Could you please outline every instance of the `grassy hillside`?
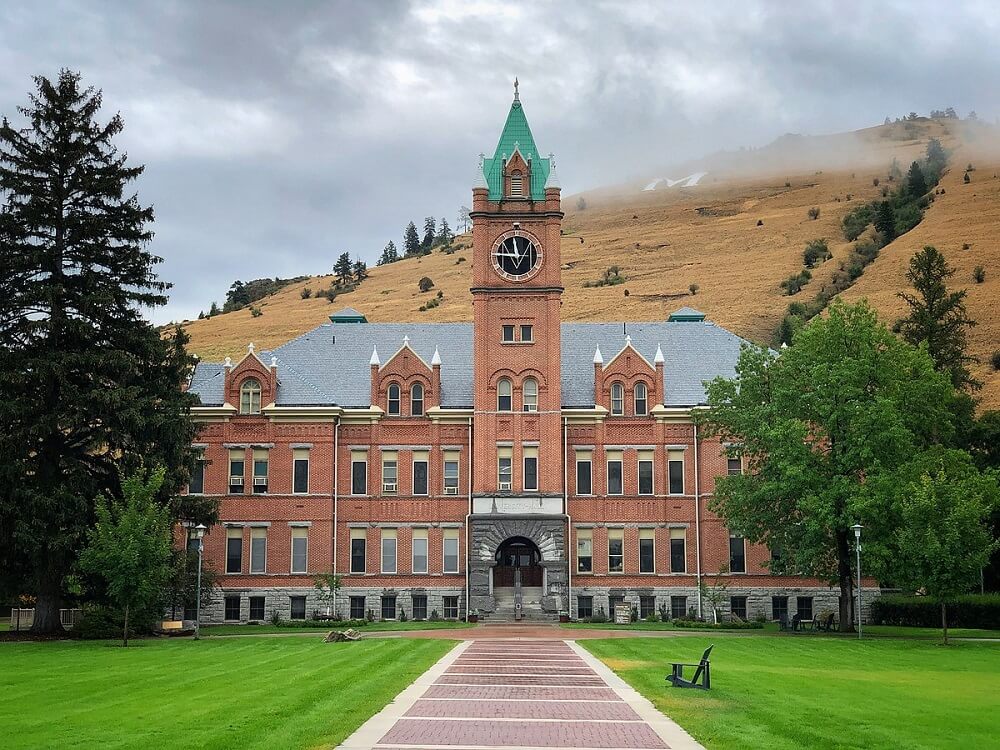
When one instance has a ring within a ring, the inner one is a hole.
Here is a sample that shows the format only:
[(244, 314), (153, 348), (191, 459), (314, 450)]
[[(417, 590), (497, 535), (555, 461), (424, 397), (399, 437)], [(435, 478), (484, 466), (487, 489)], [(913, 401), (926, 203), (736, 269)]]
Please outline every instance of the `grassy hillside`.
[[(816, 138), (786, 137), (761, 150), (711, 156), (701, 163), (710, 171), (697, 187), (641, 192), (636, 184), (585, 193), (586, 209), (577, 210), (577, 196), (566, 196), (562, 252), (565, 320), (663, 320), (671, 310), (689, 303), (729, 329), (755, 341), (770, 342), (789, 301), (810, 299), (832, 275), (851, 248), (839, 228), (842, 217), (861, 202), (881, 196), (873, 177), (885, 185), (890, 160), (897, 158), (904, 172), (912, 160), (923, 155), (928, 138), (936, 137), (953, 152), (938, 195), (918, 227), (887, 246), (844, 297), (867, 296), (889, 322), (902, 311), (896, 294), (906, 287), (905, 270), (911, 254), (927, 243), (938, 247), (957, 271), (951, 285), (968, 288), (968, 308), (979, 324), (970, 337), (971, 353), (983, 360), (974, 372), (984, 383), (984, 407), (1000, 408), (1000, 374), (989, 368), (989, 355), (1000, 346), (1000, 264), (996, 263), (1000, 225), (1000, 153), (996, 127), (974, 123), (923, 120)], [(262, 348), (274, 347), (325, 321), (329, 314), (349, 304), (365, 313), (370, 321), (458, 321), (471, 319), (470, 268), (472, 260), (469, 237), (459, 237), (455, 254), (438, 253), (370, 270), (372, 275), (355, 291), (341, 295), (331, 304), (325, 299), (301, 299), (301, 288), (324, 289), (333, 277), (320, 277), (292, 285), (258, 303), (263, 315), (255, 318), (244, 310), (186, 324), (194, 352), (208, 361), (241, 354), (250, 340)], [(784, 296), (779, 282), (802, 269), (802, 252), (807, 240), (827, 238), (834, 257), (813, 271), (813, 280), (795, 297)], [(584, 282), (598, 280), (610, 265), (620, 266), (628, 280), (622, 285), (585, 289)], [(421, 313), (418, 309), (440, 290), (445, 294), (440, 306)], [(977, 264), (986, 267), (986, 283), (974, 284), (971, 273)], [(434, 280), (434, 290), (420, 294), (416, 282), (425, 275)], [(963, 184), (964, 167), (972, 162), (971, 184)], [(807, 215), (813, 206), (821, 211), (815, 221)], [(687, 290), (692, 283), (700, 287), (694, 297)]]

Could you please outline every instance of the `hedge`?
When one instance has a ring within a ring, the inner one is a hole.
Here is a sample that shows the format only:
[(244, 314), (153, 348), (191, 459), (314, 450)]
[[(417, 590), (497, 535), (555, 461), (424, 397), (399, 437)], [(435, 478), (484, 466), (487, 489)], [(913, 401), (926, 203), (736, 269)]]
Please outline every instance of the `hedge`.
[[(891, 595), (878, 598), (871, 605), (871, 624), (936, 628), (941, 626), (940, 605), (927, 597)], [(947, 618), (949, 627), (1000, 629), (1000, 595), (995, 594), (961, 596), (948, 603)]]
[(714, 623), (696, 620), (678, 618), (672, 621), (675, 627), (695, 629), (727, 630), (736, 629), (763, 629), (764, 625), (763, 621), (753, 620), (745, 621), (735, 620), (727, 622)]

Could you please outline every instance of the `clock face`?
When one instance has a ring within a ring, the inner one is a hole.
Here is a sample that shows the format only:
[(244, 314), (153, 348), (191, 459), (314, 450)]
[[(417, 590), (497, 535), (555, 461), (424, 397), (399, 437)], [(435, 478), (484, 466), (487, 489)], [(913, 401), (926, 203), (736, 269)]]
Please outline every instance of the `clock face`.
[(534, 276), (540, 268), (542, 257), (542, 250), (534, 238), (519, 230), (515, 230), (505, 234), (496, 242), (492, 254), (493, 264), (496, 271), (501, 277), (511, 281), (524, 281)]

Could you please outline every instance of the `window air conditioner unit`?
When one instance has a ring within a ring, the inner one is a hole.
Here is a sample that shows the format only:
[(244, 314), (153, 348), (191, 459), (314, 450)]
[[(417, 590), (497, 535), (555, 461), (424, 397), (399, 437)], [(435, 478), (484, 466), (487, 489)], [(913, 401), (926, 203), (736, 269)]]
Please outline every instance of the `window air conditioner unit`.
[(254, 486), (267, 486), (267, 477), (254, 477)]
[(510, 491), (512, 488), (512, 482), (499, 482), (499, 491)]
[(445, 487), (445, 494), (448, 495), (457, 495), (458, 491), (458, 487)]
[(230, 486), (238, 486), (243, 487), (243, 477), (239, 476), (231, 476), (230, 479)]
[(383, 483), (383, 493), (388, 493), (395, 494), (397, 491), (397, 483)]

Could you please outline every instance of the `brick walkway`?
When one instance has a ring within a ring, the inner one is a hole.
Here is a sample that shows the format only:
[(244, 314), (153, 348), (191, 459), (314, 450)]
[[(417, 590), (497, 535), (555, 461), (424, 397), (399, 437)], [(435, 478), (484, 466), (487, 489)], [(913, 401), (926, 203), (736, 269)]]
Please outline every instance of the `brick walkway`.
[(666, 748), (691, 750), (702, 747), (596, 659), (573, 642), (558, 640), (476, 640), (463, 642), (345, 741), (340, 750), (491, 750), (501, 748), (552, 748), (661, 750)]

